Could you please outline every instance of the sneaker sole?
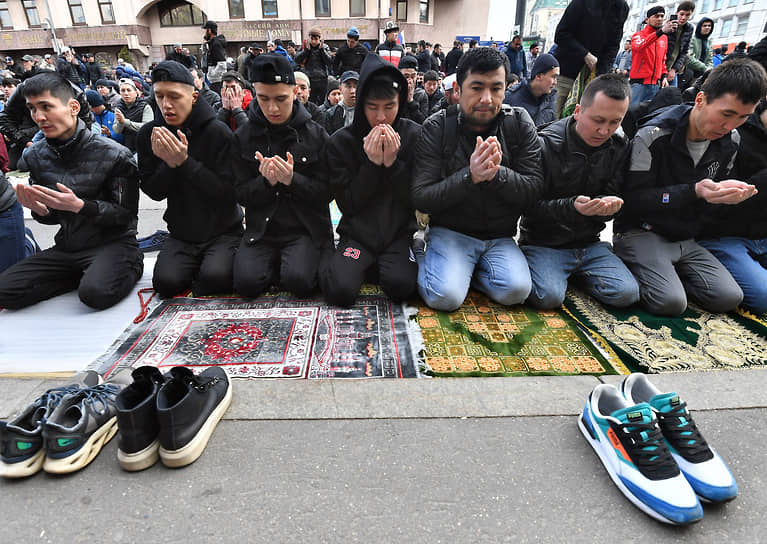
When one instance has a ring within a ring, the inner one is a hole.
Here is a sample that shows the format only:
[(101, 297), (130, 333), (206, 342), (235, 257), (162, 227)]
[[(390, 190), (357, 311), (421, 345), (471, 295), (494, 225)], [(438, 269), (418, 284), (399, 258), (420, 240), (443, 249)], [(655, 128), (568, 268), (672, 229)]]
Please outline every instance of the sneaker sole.
[(42, 468), (45, 457), (45, 451), (42, 447), (34, 456), (24, 461), (16, 463), (8, 463), (0, 462), (0, 476), (7, 478), (22, 478), (30, 476), (36, 473)]
[(157, 439), (141, 451), (133, 453), (126, 453), (118, 448), (118, 460), (121, 466), (124, 470), (133, 472), (143, 470), (155, 464), (159, 458), (159, 441)]
[(96, 457), (103, 447), (117, 433), (117, 417), (113, 417), (93, 433), (93, 434), (81, 448), (71, 455), (60, 459), (54, 459), (46, 456), (42, 469), (49, 473), (60, 474), (64, 474), (74, 472), (85, 467)]
[[(583, 418), (588, 417), (583, 412), (578, 418), (578, 426), (582, 433), (597, 455), (611, 479), (623, 494), (627, 498), (638, 508), (651, 517), (662, 522), (673, 525), (686, 525), (700, 520), (698, 519), (685, 523), (678, 523), (667, 518), (652, 509), (632, 493), (625, 485), (611, 468), (610, 463), (597, 440), (593, 438), (591, 432), (587, 429)], [(595, 429), (598, 425), (592, 421), (592, 425)]]
[(159, 453), (162, 463), (169, 468), (178, 468), (191, 464), (199, 458), (204, 450), (210, 437), (219, 421), (230, 405), (232, 398), (232, 387), (230, 382), (225, 396), (211, 414), (198, 432), (187, 445), (176, 450), (167, 450), (160, 446)]

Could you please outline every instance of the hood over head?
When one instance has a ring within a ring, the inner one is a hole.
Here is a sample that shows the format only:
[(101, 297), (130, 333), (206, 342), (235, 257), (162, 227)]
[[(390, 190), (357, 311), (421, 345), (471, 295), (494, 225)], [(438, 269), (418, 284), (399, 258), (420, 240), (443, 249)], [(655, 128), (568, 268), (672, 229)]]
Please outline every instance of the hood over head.
[(407, 105), (408, 91), (408, 81), (401, 72), (391, 64), (384, 60), (379, 55), (367, 55), (362, 64), (356, 94), (356, 101), (354, 119), (352, 126), (358, 136), (363, 137), (368, 134), (372, 127), (367, 121), (364, 111), (364, 105), (368, 96), (371, 81), (386, 81), (398, 90), (399, 110), (394, 122), (394, 128), (404, 112)]
[[(695, 37), (701, 39), (708, 39), (712, 37), (714, 33), (715, 24), (713, 20), (707, 17), (704, 17), (697, 23), (695, 31)], [(701, 35), (701, 27), (704, 22), (711, 22), (712, 26), (711, 32), (705, 37)]]

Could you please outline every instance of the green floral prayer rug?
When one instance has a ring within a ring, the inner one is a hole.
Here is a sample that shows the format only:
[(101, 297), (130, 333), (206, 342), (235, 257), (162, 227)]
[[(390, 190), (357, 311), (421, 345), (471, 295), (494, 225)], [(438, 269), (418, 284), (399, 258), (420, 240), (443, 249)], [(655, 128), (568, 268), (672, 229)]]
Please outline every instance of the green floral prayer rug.
[(610, 363), (581, 330), (576, 322), (563, 311), (537, 311), (525, 306), (506, 307), (495, 303), (482, 294), (471, 291), (461, 307), (453, 313), (439, 312), (420, 305), (415, 318), (423, 336), (425, 374), (438, 377), (479, 376), (574, 375), (624, 374), (629, 372), (615, 356)]
[(691, 305), (681, 316), (672, 318), (650, 314), (634, 306), (626, 309), (607, 308), (578, 290), (569, 289), (564, 308), (584, 327), (601, 346), (611, 348), (631, 370), (653, 373), (673, 371), (692, 371), (733, 369), (767, 364), (767, 325), (757, 317), (743, 312), (727, 314), (711, 314)]

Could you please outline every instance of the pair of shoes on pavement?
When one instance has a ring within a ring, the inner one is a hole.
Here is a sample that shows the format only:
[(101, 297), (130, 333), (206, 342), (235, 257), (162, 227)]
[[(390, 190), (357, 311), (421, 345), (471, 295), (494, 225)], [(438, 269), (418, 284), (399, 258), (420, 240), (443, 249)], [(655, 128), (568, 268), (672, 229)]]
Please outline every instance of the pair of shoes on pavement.
[(123, 469), (129, 471), (139, 471), (154, 465), (159, 458), (167, 467), (181, 467), (193, 463), (202, 453), (217, 424), (230, 405), (232, 396), (231, 385), (225, 371), (219, 367), (210, 367), (197, 375), (185, 367), (174, 367), (164, 376), (156, 367), (144, 366), (132, 371), (133, 382), (121, 391), (116, 400), (117, 425), (120, 432), (118, 440), (118, 460)]
[(624, 379), (619, 388), (601, 383), (590, 394), (578, 423), (581, 431), (602, 462), (613, 481), (627, 498), (640, 509), (657, 520), (672, 524), (687, 524), (700, 520), (704, 514), (700, 502), (724, 502), (737, 497), (738, 488), (733, 476), (720, 456), (707, 444), (690, 415), (685, 403), (673, 392), (663, 393), (654, 386), (644, 374), (635, 373)]
[(86, 371), (75, 376), (75, 381), (69, 385), (48, 390), (9, 421), (0, 422), (0, 475), (7, 478), (23, 478), (37, 473), (41, 468), (47, 472), (60, 474), (74, 472), (88, 465), (117, 431), (115, 400), (122, 386), (114, 383), (101, 383), (101, 378), (96, 372)]

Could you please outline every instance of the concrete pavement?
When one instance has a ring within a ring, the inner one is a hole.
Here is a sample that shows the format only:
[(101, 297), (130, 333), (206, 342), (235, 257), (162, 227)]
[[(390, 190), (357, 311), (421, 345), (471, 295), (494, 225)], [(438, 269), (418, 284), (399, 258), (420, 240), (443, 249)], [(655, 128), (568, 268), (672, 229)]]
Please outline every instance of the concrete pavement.
[[(591, 377), (571, 377), (350, 381), (234, 380), (234, 401), (200, 459), (189, 467), (173, 470), (157, 465), (141, 473), (124, 473), (117, 463), (114, 439), (88, 467), (70, 476), (58, 477), (42, 473), (22, 481), (0, 481), (0, 507), (5, 517), (3, 542), (382, 542), (648, 542), (764, 542), (767, 495), (764, 472), (765, 368), (731, 372), (662, 375), (652, 378), (659, 387), (675, 389), (687, 400), (704, 435), (726, 460), (741, 486), (739, 498), (723, 506), (706, 506), (704, 521), (687, 528), (669, 527), (654, 521), (630, 504), (615, 487), (575, 425), (587, 393), (601, 380)], [(59, 382), (2, 378), (0, 382), (0, 416), (7, 417), (13, 408)]]

